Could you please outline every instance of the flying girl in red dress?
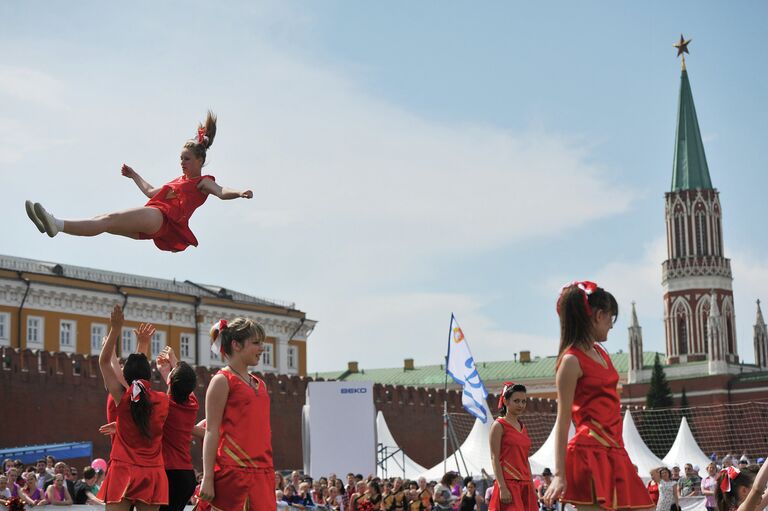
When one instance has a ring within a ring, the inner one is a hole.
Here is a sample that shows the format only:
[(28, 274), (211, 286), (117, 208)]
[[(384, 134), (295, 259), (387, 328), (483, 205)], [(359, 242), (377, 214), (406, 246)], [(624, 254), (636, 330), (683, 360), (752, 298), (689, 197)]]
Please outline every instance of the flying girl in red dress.
[(500, 415), (491, 427), (490, 438), (491, 457), (494, 474), (496, 480), (488, 507), (489, 511), (537, 511), (538, 501), (534, 488), (528, 459), (531, 442), (524, 424), (518, 420), (527, 405), (525, 385), (505, 382), (499, 400)]
[(160, 505), (168, 503), (168, 483), (163, 464), (162, 447), (163, 428), (168, 412), (169, 402), (166, 394), (150, 389), (151, 367), (144, 353), (131, 354), (127, 359), (123, 368), (123, 374), (126, 381), (131, 382), (127, 389), (121, 384), (112, 366), (110, 359), (123, 325), (123, 314), (120, 306), (115, 306), (111, 316), (110, 325), (111, 329), (99, 358), (99, 364), (105, 384), (116, 405), (116, 428), (110, 458), (110, 467), (97, 497), (106, 503), (107, 511), (127, 511), (134, 505), (138, 511), (156, 511)]
[(27, 214), (39, 231), (53, 237), (61, 232), (77, 236), (96, 236), (103, 233), (125, 236), (136, 239), (152, 239), (158, 248), (165, 251), (177, 252), (185, 250), (190, 245), (197, 246), (198, 242), (188, 225), (189, 220), (195, 210), (205, 202), (210, 194), (224, 200), (254, 197), (251, 190), (239, 191), (219, 186), (212, 175), (202, 175), (202, 168), (206, 160), (207, 151), (212, 144), (216, 134), (216, 116), (209, 111), (204, 124), (198, 126), (198, 136), (184, 144), (180, 157), (183, 175), (159, 188), (153, 187), (128, 165), (122, 165), (122, 175), (132, 179), (143, 193), (150, 199), (144, 206), (98, 216), (87, 220), (64, 220), (53, 216), (39, 203), (26, 201), (25, 206)]
[(203, 477), (201, 482), (198, 508), (202, 510), (237, 511), (276, 511), (275, 480), (271, 445), (270, 400), (264, 381), (248, 372), (248, 367), (257, 365), (264, 349), (265, 333), (262, 327), (249, 319), (237, 318), (229, 323), (221, 319), (211, 330), (214, 350), (227, 358), (228, 365), (211, 379), (206, 394), (206, 428), (203, 443)]
[[(556, 499), (579, 506), (579, 511), (595, 510), (649, 509), (655, 507), (649, 494), (624, 448), (619, 396), (617, 392), (618, 374), (607, 353), (599, 344), (605, 341), (618, 313), (618, 304), (612, 295), (592, 282), (585, 281), (571, 283), (562, 289), (557, 305), (561, 328), (561, 337), (556, 377), (558, 412), (555, 426), (556, 442), (555, 477), (543, 497), (548, 508)], [(576, 435), (569, 442), (568, 431), (572, 417), (576, 426)]]

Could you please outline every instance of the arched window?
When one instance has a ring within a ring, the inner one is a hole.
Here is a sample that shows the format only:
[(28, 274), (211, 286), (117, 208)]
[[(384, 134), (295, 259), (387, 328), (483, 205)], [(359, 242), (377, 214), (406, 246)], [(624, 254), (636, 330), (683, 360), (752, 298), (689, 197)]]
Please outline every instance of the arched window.
[(699, 210), (696, 214), (695, 224), (696, 232), (696, 253), (699, 255), (709, 255), (709, 251), (707, 231), (706, 221), (707, 217), (705, 211)]
[(685, 246), (685, 225), (684, 218), (682, 214), (676, 214), (674, 219), (675, 227), (675, 243), (676, 257), (683, 257), (686, 255), (684, 250)]
[(726, 333), (728, 348), (728, 352), (731, 354), (736, 353), (733, 332), (732, 317), (730, 313), (727, 313), (725, 318), (726, 322)]
[(684, 313), (679, 313), (677, 316), (678, 355), (684, 355), (688, 353), (688, 331), (687, 318)]
[(709, 301), (702, 306), (701, 318), (702, 316), (702, 331), (703, 339), (702, 337), (703, 350), (701, 350), (708, 355), (709, 349), (709, 326), (708, 322), (710, 314), (710, 308)]

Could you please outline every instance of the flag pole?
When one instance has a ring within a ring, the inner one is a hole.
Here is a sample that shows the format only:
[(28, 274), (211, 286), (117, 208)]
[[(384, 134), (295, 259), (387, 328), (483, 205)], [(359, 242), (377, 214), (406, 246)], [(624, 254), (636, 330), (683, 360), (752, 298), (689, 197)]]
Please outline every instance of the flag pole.
[(443, 448), (444, 468), (443, 473), (446, 473), (447, 469), (447, 453), (448, 431), (448, 422), (447, 393), (448, 374), (447, 371), (448, 356), (446, 355), (445, 359), (446, 367), (444, 387), (444, 395), (443, 418)]

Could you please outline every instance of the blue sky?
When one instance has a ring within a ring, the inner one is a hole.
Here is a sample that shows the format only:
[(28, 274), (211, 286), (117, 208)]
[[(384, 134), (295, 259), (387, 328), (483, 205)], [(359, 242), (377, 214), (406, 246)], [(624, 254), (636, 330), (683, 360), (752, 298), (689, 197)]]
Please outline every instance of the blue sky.
[[(672, 45), (682, 32), (693, 40), (687, 64), (713, 182), (722, 194), (726, 254), (732, 258), (740, 355), (750, 362), (756, 298), (768, 298), (768, 242), (761, 234), (766, 211), (764, 199), (768, 102), (763, 54), (768, 43), (764, 25), (768, 9), (764, 3), (677, 2), (486, 3), (430, 2), (224, 2), (137, 2), (126, 8), (97, 2), (58, 3), (8, 2), (0, 3), (0, 105), (2, 253), (163, 277), (216, 283), (256, 295), (293, 301), (319, 323), (309, 342), (309, 370), (342, 369), (350, 359), (366, 367), (398, 366), (409, 356), (418, 364), (441, 363), (451, 311), (458, 315), (477, 360), (502, 360), (525, 348), (540, 356), (555, 353), (559, 331), (553, 306), (560, 284), (574, 278), (592, 278), (616, 294), (624, 311), (607, 344), (611, 351), (626, 349), (629, 304), (636, 300), (646, 348), (663, 350), (661, 264), (664, 257), (663, 195), (670, 184), (680, 67)], [(141, 193), (118, 170), (127, 162), (155, 185), (178, 176), (178, 149), (209, 106), (220, 115), (220, 133), (209, 157), (209, 172), (225, 185), (254, 188), (254, 201), (208, 202), (191, 221), (201, 245), (180, 254), (159, 253), (151, 244), (109, 237), (87, 239), (40, 236), (23, 214), (23, 199), (37, 199), (61, 217), (82, 217), (143, 204)]]

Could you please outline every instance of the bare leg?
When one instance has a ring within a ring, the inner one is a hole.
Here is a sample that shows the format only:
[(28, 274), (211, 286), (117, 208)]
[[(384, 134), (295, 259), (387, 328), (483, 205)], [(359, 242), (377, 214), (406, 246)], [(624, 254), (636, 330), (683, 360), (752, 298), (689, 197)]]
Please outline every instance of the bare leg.
[(118, 503), (114, 504), (108, 503), (106, 505), (106, 511), (130, 511), (132, 504), (129, 500), (124, 499)]
[(146, 504), (138, 501), (134, 503), (134, 504), (136, 508), (136, 511), (158, 511), (158, 510), (160, 506), (158, 505), (154, 505)]
[(102, 215), (86, 220), (65, 220), (63, 232), (71, 235), (82, 236), (95, 236), (106, 232), (112, 234), (137, 238), (139, 233), (151, 235), (155, 233), (163, 226), (163, 215), (158, 209), (150, 207), (141, 207)]

